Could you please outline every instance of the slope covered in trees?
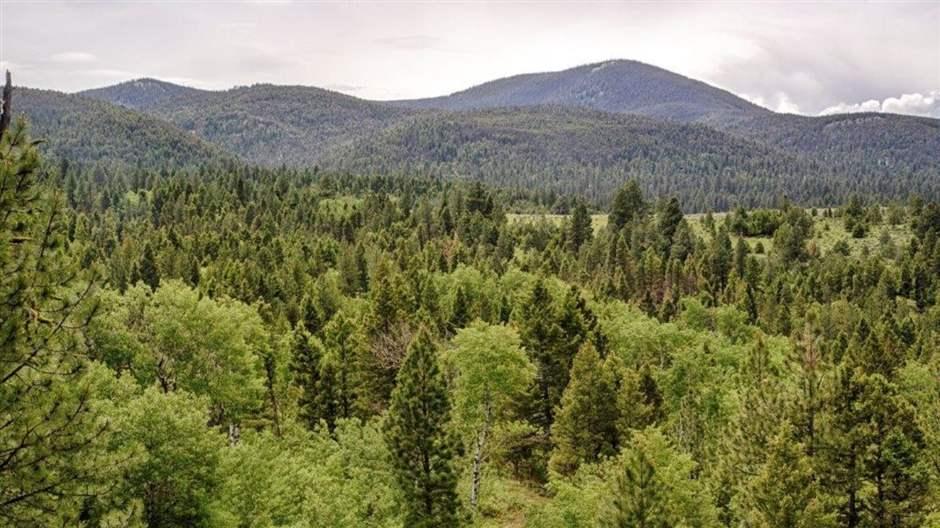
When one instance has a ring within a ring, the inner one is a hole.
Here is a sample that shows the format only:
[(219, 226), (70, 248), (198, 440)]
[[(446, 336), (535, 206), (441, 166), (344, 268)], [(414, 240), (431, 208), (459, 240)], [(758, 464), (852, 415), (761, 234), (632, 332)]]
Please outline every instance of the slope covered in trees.
[(612, 60), (599, 63), (584, 65), (556, 72), (524, 74), (491, 81), (447, 96), (423, 99), (395, 101), (395, 104), (411, 108), (438, 109), (455, 111), (497, 108), (553, 105), (585, 108), (614, 113), (628, 113), (683, 122), (728, 122), (771, 113), (726, 91), (654, 66), (631, 60)]
[(597, 203), (607, 204), (613, 191), (627, 179), (637, 179), (649, 193), (678, 195), (688, 210), (726, 210), (736, 206), (773, 205), (781, 195), (810, 206), (844, 202), (851, 194), (876, 192), (880, 196), (902, 198), (916, 191), (932, 196), (940, 190), (940, 183), (932, 171), (917, 170), (927, 165), (896, 165), (888, 178), (885, 168), (866, 170), (863, 160), (840, 159), (821, 164), (808, 157), (793, 155), (702, 126), (663, 122), (634, 116), (552, 107), (436, 114), (409, 120), (329, 152), (320, 163), (325, 167), (361, 173), (428, 174), (438, 176), (481, 180), (490, 184), (515, 188), (540, 188), (560, 194), (581, 195)]
[[(413, 112), (323, 89), (299, 86), (280, 86), (260, 84), (223, 91), (186, 91), (180, 87), (164, 90), (174, 95), (151, 97), (153, 83), (134, 81), (116, 87), (83, 93), (119, 104), (125, 101), (147, 101), (138, 108), (153, 116), (169, 122), (180, 129), (209, 141), (249, 162), (270, 166), (288, 165), (299, 166), (315, 164), (324, 152), (335, 146), (394, 122)], [(159, 87), (174, 86), (160, 82)]]
[(234, 158), (217, 147), (154, 117), (82, 96), (52, 91), (16, 88), (14, 114), (26, 117), (32, 127), (32, 135), (43, 141), (40, 149), (49, 157), (76, 163), (98, 162), (129, 166), (180, 167)]
[[(462, 178), (473, 177), (520, 188), (536, 182), (555, 191), (573, 192), (603, 203), (610, 190), (630, 177), (641, 179), (647, 192), (680, 194), (688, 209), (729, 208), (735, 205), (770, 204), (782, 193), (804, 204), (842, 203), (853, 193), (885, 197), (936, 196), (940, 178), (938, 120), (879, 114), (808, 117), (773, 113), (711, 86), (633, 61), (610, 61), (552, 73), (524, 75), (498, 80), (446, 97), (412, 101), (374, 102), (315, 88), (258, 85), (219, 92), (196, 90), (146, 78), (83, 93), (89, 96), (146, 112), (249, 162), (272, 166), (309, 166), (316, 164), (370, 171), (385, 168), (423, 171)], [(707, 144), (687, 136), (702, 136), (702, 129), (686, 128), (666, 121), (701, 123), (725, 133), (712, 132)], [(641, 122), (617, 114), (642, 114), (658, 119), (644, 122), (641, 138), (635, 126), (611, 127), (610, 122)], [(448, 132), (458, 123), (473, 131), (460, 134)], [(597, 144), (586, 148), (587, 137)], [(569, 125), (576, 114), (577, 126)]]
[(132, 109), (145, 111), (170, 106), (177, 106), (188, 100), (204, 95), (207, 91), (149, 78), (142, 78), (104, 87), (82, 91), (80, 95), (108, 102)]

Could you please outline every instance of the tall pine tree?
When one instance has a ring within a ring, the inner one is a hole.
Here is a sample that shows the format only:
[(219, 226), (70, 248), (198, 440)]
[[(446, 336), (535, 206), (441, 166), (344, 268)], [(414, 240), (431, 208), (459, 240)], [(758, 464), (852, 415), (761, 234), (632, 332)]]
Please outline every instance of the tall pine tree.
[(457, 510), (456, 477), (453, 467), (453, 443), (448, 431), (450, 416), (450, 405), (444, 380), (438, 366), (436, 348), (428, 331), (422, 328), (413, 341), (397, 376), (397, 384), (392, 394), (385, 427), (386, 437), (398, 483), (404, 499), (405, 525), (416, 528), (444, 528), (457, 526)]

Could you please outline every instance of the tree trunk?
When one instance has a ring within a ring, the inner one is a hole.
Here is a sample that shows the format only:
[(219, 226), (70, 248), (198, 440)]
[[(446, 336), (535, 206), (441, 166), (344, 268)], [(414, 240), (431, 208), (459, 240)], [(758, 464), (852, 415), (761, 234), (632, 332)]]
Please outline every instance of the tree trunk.
[(484, 420), (481, 428), (477, 436), (475, 444), (472, 468), (472, 479), (470, 497), (471, 510), (476, 511), (478, 506), (479, 493), (482, 477), (482, 466), (484, 446), (487, 438), (491, 420), (491, 405), (488, 400), (485, 406)]

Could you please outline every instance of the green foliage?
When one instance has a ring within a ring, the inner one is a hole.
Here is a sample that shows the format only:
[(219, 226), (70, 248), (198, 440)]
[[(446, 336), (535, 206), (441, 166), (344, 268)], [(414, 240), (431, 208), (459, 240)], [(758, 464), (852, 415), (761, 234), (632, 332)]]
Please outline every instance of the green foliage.
[(622, 470), (613, 487), (610, 512), (604, 519), (603, 525), (620, 528), (633, 527), (702, 526), (713, 526), (717, 520), (707, 492), (701, 482), (692, 477), (696, 465), (688, 455), (679, 453), (658, 429), (648, 429), (635, 435), (629, 446), (625, 448), (621, 464)]
[(453, 469), (454, 446), (448, 431), (450, 416), (450, 405), (443, 378), (438, 368), (436, 349), (427, 330), (422, 329), (411, 344), (398, 375), (396, 387), (393, 392), (386, 422), (386, 441), (392, 454), (393, 465), (403, 500), (406, 525), (418, 527), (448, 527), (457, 525), (456, 477)]
[(575, 357), (571, 369), (571, 376), (563, 395), (556, 419), (552, 426), (552, 436), (555, 446), (550, 461), (550, 469), (562, 474), (572, 474), (581, 464), (594, 462), (617, 453), (619, 444), (617, 425), (619, 420), (617, 401), (617, 377), (613, 366), (614, 360), (603, 361), (592, 344), (588, 342), (583, 345)]
[(92, 329), (99, 340), (96, 348), (104, 361), (108, 361), (112, 368), (131, 370), (142, 384), (158, 383), (164, 391), (182, 390), (210, 397), (213, 424), (234, 423), (259, 411), (263, 395), (262, 355), (271, 344), (261, 319), (253, 308), (234, 300), (203, 297), (177, 280), (167, 280), (154, 292), (142, 285), (130, 289), (122, 296), (110, 298), (105, 313)]
[(118, 425), (118, 441), (141, 450), (141, 456), (130, 463), (125, 476), (119, 483), (121, 488), (117, 495), (125, 500), (140, 500), (144, 507), (143, 517), (148, 527), (208, 526), (210, 513), (209, 502), (219, 485), (220, 477), (218, 470), (220, 448), (224, 443), (224, 438), (218, 431), (206, 428), (209, 417), (207, 400), (184, 392), (165, 393), (156, 387), (151, 387), (124, 409)]

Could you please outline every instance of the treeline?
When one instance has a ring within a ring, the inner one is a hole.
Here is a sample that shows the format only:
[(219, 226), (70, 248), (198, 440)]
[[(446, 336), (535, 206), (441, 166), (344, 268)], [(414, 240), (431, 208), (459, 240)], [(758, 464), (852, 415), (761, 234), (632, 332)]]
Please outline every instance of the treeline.
[[(488, 526), (523, 522), (529, 526), (927, 526), (940, 521), (940, 311), (937, 307), (940, 217), (937, 204), (914, 201), (890, 215), (860, 201), (828, 213), (876, 230), (888, 224), (909, 225), (914, 236), (902, 245), (884, 238), (875, 251), (817, 245), (813, 213), (790, 205), (708, 219), (701, 233), (684, 217), (677, 197), (651, 201), (635, 181), (622, 187), (611, 202), (609, 226), (594, 230), (585, 203), (573, 202), (569, 221), (507, 223), (505, 213), (516, 197), (481, 185), (419, 178), (336, 177), (318, 172), (222, 165), (173, 171), (125, 170), (115, 173), (58, 164), (44, 167), (21, 127), (0, 138), (2, 233), (0, 244), (0, 344), (0, 518), (10, 526)], [(758, 234), (772, 239), (762, 254), (737, 234)]]

